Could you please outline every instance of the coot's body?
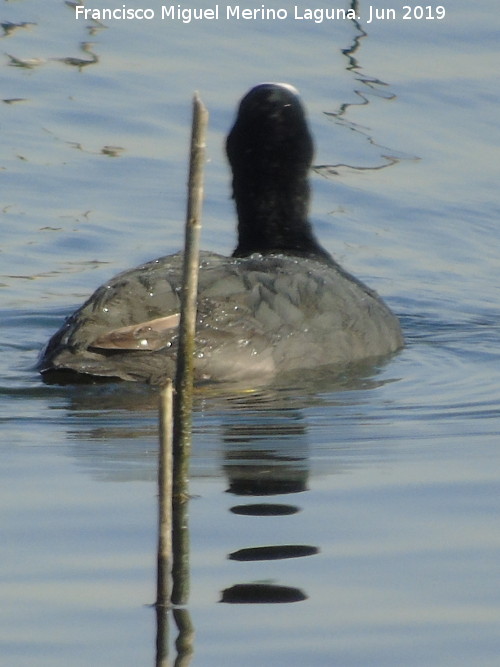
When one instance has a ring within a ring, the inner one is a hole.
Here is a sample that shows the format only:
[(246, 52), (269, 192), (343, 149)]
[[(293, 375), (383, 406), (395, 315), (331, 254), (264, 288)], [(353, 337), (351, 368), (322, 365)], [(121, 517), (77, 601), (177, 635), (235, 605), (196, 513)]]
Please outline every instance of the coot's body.
[[(196, 381), (249, 381), (268, 379), (282, 372), (352, 362), (388, 354), (402, 347), (403, 341), (398, 320), (372, 290), (343, 270), (317, 241), (308, 220), (309, 193), (308, 176), (313, 150), (302, 106), (295, 89), (283, 84), (262, 84), (251, 90), (242, 101), (235, 125), (228, 137), (227, 150), (233, 173), (233, 189), (238, 215), (238, 245), (231, 258), (203, 251), (200, 258), (195, 373)], [(174, 375), (183, 255), (178, 253), (125, 272), (98, 289), (65, 323), (49, 342), (38, 367), (48, 380), (65, 374), (73, 379), (102, 377), (158, 383)]]

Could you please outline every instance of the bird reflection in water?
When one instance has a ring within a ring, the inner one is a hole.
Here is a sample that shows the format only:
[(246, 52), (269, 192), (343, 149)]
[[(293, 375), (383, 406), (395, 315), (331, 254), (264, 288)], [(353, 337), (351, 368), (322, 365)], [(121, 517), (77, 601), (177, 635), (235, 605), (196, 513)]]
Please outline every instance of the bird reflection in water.
[[(286, 408), (258, 411), (246, 415), (245, 422), (237, 421), (226, 425), (223, 436), (225, 447), (225, 456), (223, 468), (229, 483), (228, 493), (238, 496), (269, 497), (300, 493), (307, 490), (308, 474), (308, 447), (305, 421), (300, 411)], [(245, 604), (298, 602), (307, 599), (307, 593), (294, 586), (258, 581), (245, 583), (238, 583), (222, 591), (220, 602)], [(266, 561), (310, 556), (319, 553), (318, 546), (287, 544), (260, 545), (242, 548), (229, 554), (227, 558), (237, 561)], [(243, 516), (275, 517), (296, 514), (301, 508), (294, 504), (268, 502), (264, 502), (235, 505), (230, 512)], [(259, 580), (264, 579), (262, 567), (256, 566), (256, 574)]]

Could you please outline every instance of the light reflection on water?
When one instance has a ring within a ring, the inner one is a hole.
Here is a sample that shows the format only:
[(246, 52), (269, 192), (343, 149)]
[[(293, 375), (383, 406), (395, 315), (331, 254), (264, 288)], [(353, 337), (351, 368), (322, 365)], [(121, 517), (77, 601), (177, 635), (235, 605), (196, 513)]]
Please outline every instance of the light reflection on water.
[[(36, 23), (3, 36), (2, 50), (18, 58), (44, 59), (36, 68), (12, 67), (5, 56), (2, 99), (25, 99), (0, 105), (5, 130), (2, 143), (2, 347), (0, 379), (2, 442), (0, 501), (3, 506), (0, 631), (3, 657), (14, 665), (153, 664), (155, 654), (154, 584), (156, 536), (156, 396), (149, 388), (120, 386), (44, 387), (33, 369), (37, 352), (67, 313), (112, 273), (179, 248), (181, 241), (191, 93), (198, 88), (211, 111), (203, 246), (225, 253), (231, 250), (234, 236), (228, 174), (221, 148), (239, 96), (258, 80), (289, 80), (302, 91), (317, 144), (313, 207), (319, 236), (343, 264), (379, 290), (401, 317), (408, 347), (383, 365), (334, 378), (288, 378), (288, 383), (251, 392), (201, 392), (196, 396), (190, 507), (191, 618), (195, 631), (193, 664), (351, 665), (497, 665), (499, 649), (498, 538), (499, 335), (498, 320), (498, 164), (494, 153), (498, 101), (492, 69), (498, 41), (491, 28), (497, 14), (493, 0), (476, 9), (464, 0), (455, 1), (441, 25), (336, 23), (328, 26), (194, 24), (186, 28), (116, 23), (96, 32), (74, 22), (66, 4), (25, 1), (3, 5), (0, 20)], [(225, 592), (247, 595), (247, 584), (286, 587), (306, 597), (295, 604), (221, 604)], [(80, 68), (60, 59), (89, 57), (79, 45), (92, 40), (100, 62)], [(250, 559), (277, 553), (290, 558)]]

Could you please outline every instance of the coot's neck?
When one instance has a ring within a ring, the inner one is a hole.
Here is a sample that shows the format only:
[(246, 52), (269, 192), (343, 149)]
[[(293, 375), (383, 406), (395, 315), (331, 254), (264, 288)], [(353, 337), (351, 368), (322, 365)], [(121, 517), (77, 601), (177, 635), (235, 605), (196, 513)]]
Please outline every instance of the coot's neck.
[(317, 241), (308, 220), (310, 192), (308, 178), (313, 155), (313, 143), (307, 124), (304, 111), (296, 90), (286, 84), (261, 84), (252, 89), (241, 101), (235, 123), (227, 138), (226, 146), (228, 158), (233, 172), (233, 191), (238, 217), (238, 244), (233, 254), (237, 257), (247, 256), (253, 253), (281, 253), (301, 257), (311, 257), (325, 261), (333, 261)]
[(233, 190), (238, 216), (238, 244), (233, 254), (236, 257), (248, 256), (253, 253), (280, 253), (297, 256), (314, 258), (324, 261), (331, 261), (331, 257), (315, 238), (308, 216), (310, 195), (307, 169), (299, 173), (291, 164), (289, 169), (282, 166), (278, 172), (259, 171), (252, 173), (234, 173)]

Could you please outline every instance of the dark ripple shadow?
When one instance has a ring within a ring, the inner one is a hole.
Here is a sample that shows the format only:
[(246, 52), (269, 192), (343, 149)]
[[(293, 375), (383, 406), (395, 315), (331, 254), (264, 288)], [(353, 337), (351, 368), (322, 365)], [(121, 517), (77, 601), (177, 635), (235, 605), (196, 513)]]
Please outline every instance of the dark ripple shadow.
[(229, 554), (227, 559), (238, 561), (243, 561), (278, 560), (283, 559), (303, 557), (318, 554), (320, 550), (316, 547), (308, 545), (303, 545), (285, 544), (283, 545), (275, 545), (243, 548)]
[(261, 583), (250, 583), (248, 584), (237, 584), (222, 591), (220, 602), (225, 603), (239, 604), (280, 603), (289, 603), (303, 601), (309, 598), (304, 592), (297, 588), (285, 586)]
[(231, 512), (238, 515), (249, 516), (258, 516), (262, 517), (269, 516), (286, 516), (298, 513), (301, 509), (297, 506), (280, 503), (253, 503), (255, 504), (239, 505), (230, 508)]

